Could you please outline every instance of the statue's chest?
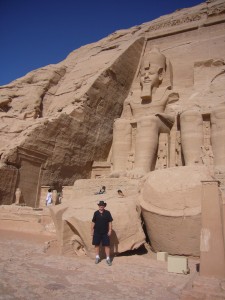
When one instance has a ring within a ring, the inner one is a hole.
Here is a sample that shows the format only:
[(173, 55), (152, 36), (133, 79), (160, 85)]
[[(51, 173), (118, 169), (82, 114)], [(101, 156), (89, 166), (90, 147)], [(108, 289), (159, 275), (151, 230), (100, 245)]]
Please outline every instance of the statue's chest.
[(144, 103), (136, 103), (132, 102), (130, 103), (131, 107), (134, 117), (138, 117), (151, 115), (153, 114), (160, 113), (164, 112), (165, 106), (161, 101), (155, 101), (155, 102), (143, 104)]

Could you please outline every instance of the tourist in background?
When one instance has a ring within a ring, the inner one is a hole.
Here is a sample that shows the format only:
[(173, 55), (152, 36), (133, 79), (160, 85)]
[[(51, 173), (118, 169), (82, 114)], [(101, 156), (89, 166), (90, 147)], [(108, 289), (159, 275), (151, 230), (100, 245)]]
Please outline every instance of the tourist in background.
[(48, 189), (48, 192), (46, 198), (46, 206), (48, 206), (52, 204), (52, 189)]

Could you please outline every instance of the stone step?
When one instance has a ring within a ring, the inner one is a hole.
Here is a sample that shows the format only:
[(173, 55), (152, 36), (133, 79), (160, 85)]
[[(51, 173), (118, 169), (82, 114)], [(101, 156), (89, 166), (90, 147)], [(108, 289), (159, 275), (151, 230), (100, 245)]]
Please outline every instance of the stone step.
[(104, 194), (111, 195), (117, 195), (117, 190), (122, 190), (124, 194), (128, 195), (132, 195), (138, 193), (139, 187), (139, 180), (124, 178), (110, 178), (88, 179), (81, 179), (76, 181), (73, 187), (73, 195), (75, 192), (76, 196), (84, 196), (93, 195), (97, 193), (101, 188), (103, 186), (107, 187), (106, 188), (106, 193)]

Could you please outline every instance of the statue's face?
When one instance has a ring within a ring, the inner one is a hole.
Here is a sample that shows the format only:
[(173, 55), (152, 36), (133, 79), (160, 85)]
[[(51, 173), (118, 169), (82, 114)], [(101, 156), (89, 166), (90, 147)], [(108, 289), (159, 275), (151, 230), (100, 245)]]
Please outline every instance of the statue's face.
[(143, 57), (142, 62), (140, 73), (141, 98), (144, 101), (152, 101), (152, 97), (156, 90), (160, 85), (162, 82), (163, 78), (166, 68), (166, 59), (164, 55), (160, 53), (160, 51), (156, 48), (154, 48), (148, 53)]
[(158, 87), (159, 86), (162, 79), (162, 68), (161, 68), (157, 65), (152, 64), (148, 67), (146, 67), (141, 70), (141, 77), (140, 82), (141, 80), (141, 85), (142, 87), (145, 85), (150, 85), (151, 89), (154, 87)]

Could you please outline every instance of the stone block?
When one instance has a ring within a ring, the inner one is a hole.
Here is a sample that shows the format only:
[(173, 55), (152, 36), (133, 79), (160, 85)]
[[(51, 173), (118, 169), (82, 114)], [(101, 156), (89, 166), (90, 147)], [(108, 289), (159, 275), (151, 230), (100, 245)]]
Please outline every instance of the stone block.
[(170, 256), (169, 254), (168, 259), (168, 272), (184, 274), (188, 274), (189, 270), (188, 265), (188, 261), (187, 257), (175, 256)]
[(157, 260), (160, 261), (167, 261), (168, 257), (168, 253), (166, 252), (157, 252)]

